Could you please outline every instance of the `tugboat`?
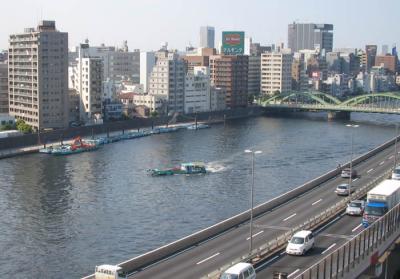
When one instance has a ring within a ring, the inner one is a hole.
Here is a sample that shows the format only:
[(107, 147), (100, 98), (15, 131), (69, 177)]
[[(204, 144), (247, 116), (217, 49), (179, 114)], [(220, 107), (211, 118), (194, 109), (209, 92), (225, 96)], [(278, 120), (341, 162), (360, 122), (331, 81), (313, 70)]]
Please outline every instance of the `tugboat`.
[(207, 171), (205, 167), (205, 164), (201, 162), (191, 162), (187, 163), (182, 163), (180, 167), (178, 167), (167, 169), (149, 169), (147, 172), (153, 176), (162, 176), (180, 174), (203, 174), (207, 173)]

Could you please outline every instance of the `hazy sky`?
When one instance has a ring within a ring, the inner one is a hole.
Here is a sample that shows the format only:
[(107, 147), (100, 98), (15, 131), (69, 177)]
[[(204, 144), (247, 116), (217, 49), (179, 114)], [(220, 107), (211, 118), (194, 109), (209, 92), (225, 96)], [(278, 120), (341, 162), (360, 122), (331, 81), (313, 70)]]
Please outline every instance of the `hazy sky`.
[(128, 40), (129, 49), (138, 48), (142, 50), (157, 50), (163, 41), (167, 41), (170, 47), (182, 49), (190, 43), (196, 47), (199, 42), (199, 27), (204, 24), (216, 27), (216, 42), (220, 41), (221, 30), (242, 30), (256, 42), (271, 43), (287, 42), (287, 25), (293, 21), (303, 22), (330, 23), (334, 24), (334, 47), (362, 47), (366, 44), (388, 44), (390, 48), (393, 43), (400, 43), (400, 31), (397, 14), (400, 9), (400, 0), (234, 0), (67, 0), (21, 0), (17, 1), (2, 1), (0, 21), (0, 49), (6, 49), (8, 44), (8, 34), (21, 33), (25, 27), (34, 27), (40, 19), (56, 20), (57, 28), (69, 33), (69, 43), (70, 49), (88, 37), (92, 46), (102, 43), (109, 45), (120, 45), (123, 40)]

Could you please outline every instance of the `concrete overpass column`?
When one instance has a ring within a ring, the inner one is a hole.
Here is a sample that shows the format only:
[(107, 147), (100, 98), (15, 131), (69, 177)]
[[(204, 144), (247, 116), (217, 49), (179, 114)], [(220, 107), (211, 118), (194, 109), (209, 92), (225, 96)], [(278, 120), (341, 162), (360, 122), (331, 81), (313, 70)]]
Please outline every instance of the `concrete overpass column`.
[(336, 112), (331, 111), (329, 112), (328, 113), (328, 120), (350, 120), (350, 114), (352, 113), (345, 111), (334, 111)]

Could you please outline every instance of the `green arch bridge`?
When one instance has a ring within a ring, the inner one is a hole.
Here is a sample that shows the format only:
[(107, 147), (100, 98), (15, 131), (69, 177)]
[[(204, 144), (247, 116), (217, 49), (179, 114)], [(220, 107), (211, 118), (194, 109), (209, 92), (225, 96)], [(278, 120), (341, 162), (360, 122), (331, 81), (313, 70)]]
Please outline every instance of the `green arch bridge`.
[(317, 91), (308, 91), (304, 92), (292, 91), (273, 96), (263, 97), (257, 100), (258, 104), (266, 108), (270, 111), (326, 111), (329, 113), (338, 113), (349, 117), (351, 112), (375, 113), (394, 114), (400, 114), (400, 92), (388, 92), (365, 94), (352, 97), (342, 100), (325, 93)]

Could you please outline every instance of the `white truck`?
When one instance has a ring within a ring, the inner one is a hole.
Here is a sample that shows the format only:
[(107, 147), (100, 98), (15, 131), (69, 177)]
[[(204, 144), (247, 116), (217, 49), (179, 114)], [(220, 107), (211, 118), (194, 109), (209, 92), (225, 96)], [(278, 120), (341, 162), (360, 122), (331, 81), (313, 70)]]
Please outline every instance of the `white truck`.
[(95, 271), (95, 279), (120, 279), (125, 278), (127, 277), (123, 276), (122, 269), (121, 267), (113, 265), (99, 265), (101, 266), (96, 266)]
[(383, 181), (367, 193), (367, 203), (363, 215), (362, 224), (366, 227), (378, 219), (386, 213), (400, 202), (400, 180), (388, 180)]

